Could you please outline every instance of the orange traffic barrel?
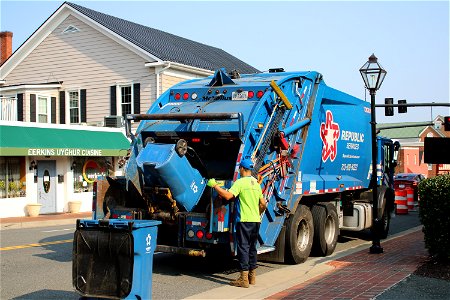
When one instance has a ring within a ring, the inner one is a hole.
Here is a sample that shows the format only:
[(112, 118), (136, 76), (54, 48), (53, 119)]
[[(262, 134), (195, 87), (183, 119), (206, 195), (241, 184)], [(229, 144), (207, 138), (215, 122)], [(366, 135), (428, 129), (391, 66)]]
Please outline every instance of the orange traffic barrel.
[(414, 209), (414, 190), (412, 189), (406, 189), (407, 197), (407, 206), (409, 211), (413, 211)]
[(395, 193), (395, 202), (396, 206), (395, 213), (398, 214), (408, 214), (407, 198), (407, 194), (406, 190), (396, 190)]

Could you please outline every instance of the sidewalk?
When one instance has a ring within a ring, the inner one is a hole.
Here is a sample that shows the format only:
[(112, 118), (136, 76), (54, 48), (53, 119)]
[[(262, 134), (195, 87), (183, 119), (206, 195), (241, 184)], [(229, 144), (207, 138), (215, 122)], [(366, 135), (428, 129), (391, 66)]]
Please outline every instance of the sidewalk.
[[(272, 300), (285, 299), (375, 299), (450, 299), (450, 282), (443, 280), (414, 276), (413, 280), (408, 281), (411, 275), (428, 255), (424, 245), (423, 234), (420, 226), (406, 231), (382, 241), (383, 254), (369, 254), (369, 248), (372, 242), (367, 242), (353, 249), (349, 249), (324, 258), (310, 258), (305, 263), (275, 270), (258, 276), (256, 285), (247, 289), (228, 286), (224, 286), (186, 298), (190, 299), (268, 299)], [(430, 290), (429, 286), (433, 286), (434, 290)]]
[(75, 224), (76, 220), (86, 218), (91, 218), (92, 212), (88, 212), (72, 213), (64, 213), (48, 214), (40, 215), (36, 217), (22, 217), (0, 218), (0, 230), (15, 229), (36, 227), (53, 226), (60, 225)]
[(384, 254), (370, 254), (367, 248), (353, 254), (327, 263), (327, 265), (332, 266), (333, 270), (329, 271), (324, 274), (269, 297), (267, 299), (310, 299), (314, 298), (325, 299), (372, 299), (401, 281), (413, 273), (421, 262), (427, 255), (423, 241), (423, 233), (419, 230), (383, 243)]

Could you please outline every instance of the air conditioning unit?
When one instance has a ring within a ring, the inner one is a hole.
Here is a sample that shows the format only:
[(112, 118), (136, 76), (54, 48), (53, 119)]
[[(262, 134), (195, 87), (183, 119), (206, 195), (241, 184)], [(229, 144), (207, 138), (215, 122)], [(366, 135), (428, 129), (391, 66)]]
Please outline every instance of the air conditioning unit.
[(124, 123), (123, 116), (105, 116), (104, 119), (104, 127), (108, 127), (119, 128), (124, 126)]

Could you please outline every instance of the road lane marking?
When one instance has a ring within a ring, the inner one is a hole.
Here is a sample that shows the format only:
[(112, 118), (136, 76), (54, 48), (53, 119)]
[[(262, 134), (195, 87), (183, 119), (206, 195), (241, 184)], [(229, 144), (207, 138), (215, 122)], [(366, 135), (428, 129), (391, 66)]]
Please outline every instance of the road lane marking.
[(61, 244), (65, 243), (69, 243), (73, 242), (73, 239), (70, 239), (66, 240), (62, 240), (50, 242), (38, 243), (28, 244), (24, 245), (12, 246), (0, 248), (0, 251), (14, 250), (27, 248), (44, 246), (48, 245)]
[(61, 229), (53, 230), (41, 231), (45, 233), (57, 232), (62, 231), (75, 230), (72, 228), (68, 228), (70, 229)]

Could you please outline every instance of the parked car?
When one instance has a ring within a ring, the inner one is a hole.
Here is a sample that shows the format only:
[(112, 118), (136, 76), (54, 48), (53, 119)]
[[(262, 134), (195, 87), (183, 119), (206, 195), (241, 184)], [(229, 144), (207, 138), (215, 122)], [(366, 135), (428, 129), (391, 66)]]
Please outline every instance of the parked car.
[(415, 190), (414, 191), (414, 201), (417, 202), (418, 200), (418, 185), (421, 181), (425, 179), (425, 176), (421, 174), (415, 173), (398, 173), (394, 178), (394, 186), (396, 190), (411, 189)]

